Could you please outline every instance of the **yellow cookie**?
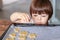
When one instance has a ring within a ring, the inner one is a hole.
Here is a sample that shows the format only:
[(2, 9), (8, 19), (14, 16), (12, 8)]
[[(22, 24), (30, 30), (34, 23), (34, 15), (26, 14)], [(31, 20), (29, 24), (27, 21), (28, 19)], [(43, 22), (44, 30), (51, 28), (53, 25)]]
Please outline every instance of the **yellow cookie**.
[(15, 32), (19, 32), (20, 28), (15, 28), (14, 30)]
[(20, 36), (27, 36), (28, 34), (28, 32), (26, 31), (22, 31), (21, 33), (20, 31)]
[(26, 37), (22, 36), (19, 36), (18, 39), (21, 40), (26, 40)]
[(32, 33), (27, 36), (30, 38), (36, 38), (37, 35), (34, 33)]
[(14, 33), (8, 35), (12, 38), (15, 38), (16, 36), (16, 34)]
[(14, 40), (14, 38), (6, 38), (6, 40)]

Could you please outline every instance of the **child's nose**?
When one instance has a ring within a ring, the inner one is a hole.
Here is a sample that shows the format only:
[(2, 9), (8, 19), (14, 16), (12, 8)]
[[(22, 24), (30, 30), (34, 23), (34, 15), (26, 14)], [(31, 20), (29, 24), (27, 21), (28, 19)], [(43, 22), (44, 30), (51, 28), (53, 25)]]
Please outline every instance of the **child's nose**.
[(39, 20), (41, 20), (41, 17), (39, 17)]
[(39, 20), (41, 20), (41, 14), (39, 17)]

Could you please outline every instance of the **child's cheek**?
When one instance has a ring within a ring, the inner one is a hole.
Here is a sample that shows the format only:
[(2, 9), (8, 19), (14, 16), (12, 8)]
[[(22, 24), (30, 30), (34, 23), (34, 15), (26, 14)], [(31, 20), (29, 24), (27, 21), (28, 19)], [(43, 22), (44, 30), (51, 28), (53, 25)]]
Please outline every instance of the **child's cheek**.
[(47, 23), (48, 19), (49, 18), (42, 18), (41, 22), (44, 24)]

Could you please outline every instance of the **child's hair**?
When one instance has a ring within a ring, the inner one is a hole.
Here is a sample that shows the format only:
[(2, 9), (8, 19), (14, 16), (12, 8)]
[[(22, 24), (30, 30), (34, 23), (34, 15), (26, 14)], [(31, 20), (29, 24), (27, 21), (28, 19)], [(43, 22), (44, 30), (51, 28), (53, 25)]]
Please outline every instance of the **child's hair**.
[(43, 13), (44, 14), (45, 13), (49, 15), (49, 19), (50, 19), (53, 13), (53, 10), (51, 2), (48, 0), (33, 0), (30, 7), (30, 13), (32, 17), (32, 13), (37, 14), (35, 13), (42, 14)]

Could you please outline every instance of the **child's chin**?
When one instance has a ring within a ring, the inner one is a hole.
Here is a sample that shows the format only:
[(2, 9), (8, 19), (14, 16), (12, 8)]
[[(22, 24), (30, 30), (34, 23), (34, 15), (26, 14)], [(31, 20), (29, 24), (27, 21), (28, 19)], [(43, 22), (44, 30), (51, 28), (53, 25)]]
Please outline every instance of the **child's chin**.
[(43, 23), (36, 23), (34, 24), (41, 25), (46, 25)]
[(41, 22), (37, 22), (36, 24), (43, 24)]

